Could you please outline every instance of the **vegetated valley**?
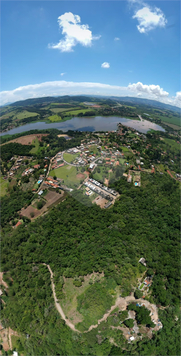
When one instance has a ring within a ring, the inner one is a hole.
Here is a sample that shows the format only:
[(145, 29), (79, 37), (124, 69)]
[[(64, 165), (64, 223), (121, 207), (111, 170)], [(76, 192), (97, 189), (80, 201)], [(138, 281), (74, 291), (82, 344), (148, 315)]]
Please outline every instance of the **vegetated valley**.
[[(116, 132), (101, 132), (97, 133), (68, 131), (66, 134), (58, 130), (33, 131), (12, 136), (2, 137), (1, 152), (1, 224), (2, 228), (1, 249), (0, 294), (1, 308), (0, 341), (2, 355), (12, 354), (15, 350), (21, 355), (180, 355), (180, 349), (180, 257), (180, 226), (179, 203), (181, 178), (180, 173), (180, 158), (179, 131), (167, 125), (165, 121), (166, 132), (149, 132), (144, 135), (120, 124)], [(28, 106), (29, 102), (23, 103), (21, 107)]]

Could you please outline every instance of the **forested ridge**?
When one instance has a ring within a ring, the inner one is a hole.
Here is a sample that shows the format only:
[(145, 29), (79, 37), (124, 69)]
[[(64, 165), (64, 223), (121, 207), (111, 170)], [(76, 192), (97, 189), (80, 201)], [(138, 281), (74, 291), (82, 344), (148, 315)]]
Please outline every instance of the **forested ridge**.
[[(69, 196), (65, 201), (52, 209), (49, 213), (30, 224), (21, 226), (13, 231), (8, 224), (2, 229), (2, 250), (1, 269), (14, 281), (9, 283), (9, 290), (5, 306), (2, 311), (2, 321), (4, 326), (9, 326), (23, 334), (29, 333), (30, 338), (22, 340), (19, 346), (25, 355), (149, 355), (178, 355), (180, 348), (179, 322), (175, 321), (180, 299), (180, 278), (179, 274), (180, 262), (180, 232), (179, 199), (180, 193), (178, 183), (165, 174), (148, 175), (141, 173), (142, 187), (138, 190), (123, 178), (116, 182), (114, 187), (120, 194), (120, 198), (110, 210), (102, 210), (96, 205), (87, 208)], [(113, 280), (119, 286), (123, 297), (131, 292), (135, 277), (145, 268), (137, 262), (143, 255), (146, 260), (148, 268), (153, 269), (154, 273), (150, 302), (167, 307), (159, 312), (162, 319), (163, 329), (154, 335), (153, 340), (144, 339), (132, 344), (128, 344), (122, 339), (121, 334), (117, 335), (119, 348), (109, 343), (110, 331), (105, 323), (103, 332), (105, 336), (101, 343), (97, 343), (97, 330), (93, 330), (87, 334), (78, 335), (67, 328), (54, 307), (49, 274), (47, 268), (39, 263), (46, 263), (50, 265), (55, 275), (69, 277), (84, 276), (93, 272), (104, 272), (105, 278)]]

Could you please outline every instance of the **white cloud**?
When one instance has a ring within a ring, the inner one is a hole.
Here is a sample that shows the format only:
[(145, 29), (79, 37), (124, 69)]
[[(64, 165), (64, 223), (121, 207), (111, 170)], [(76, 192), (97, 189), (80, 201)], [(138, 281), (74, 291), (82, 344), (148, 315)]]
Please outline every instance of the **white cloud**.
[(63, 76), (67, 73), (62, 72), (60, 75)]
[(160, 9), (156, 7), (152, 10), (149, 6), (145, 4), (145, 5), (143, 8), (138, 10), (133, 17), (134, 20), (136, 18), (138, 21), (139, 25), (137, 25), (137, 28), (140, 33), (146, 33), (156, 28), (157, 27), (165, 27), (165, 26), (167, 22), (166, 18), (164, 14)]
[(181, 101), (181, 91), (180, 91), (176, 93), (176, 100)]
[(117, 96), (128, 96), (133, 97), (140, 96), (144, 98), (156, 100), (169, 104), (174, 105), (181, 107), (181, 92), (177, 92), (175, 97), (172, 98), (168, 97), (168, 93), (162, 89), (159, 85), (144, 85), (140, 82), (136, 84), (130, 84), (126, 87), (101, 83), (85, 82), (70, 82), (61, 80), (63, 81), (44, 82), (44, 83), (30, 85), (19, 87), (13, 90), (8, 91), (4, 91), (0, 93), (0, 104), (3, 105), (9, 102), (13, 102), (30, 98), (35, 98), (49, 96), (74, 95), (87, 94), (93, 95), (100, 94), (98, 95)]
[(80, 44), (84, 46), (90, 46), (92, 45), (92, 41), (100, 38), (102, 36), (93, 36), (91, 31), (90, 30), (88, 25), (81, 25), (81, 19), (79, 15), (75, 15), (71, 12), (67, 12), (62, 15), (58, 17), (58, 22), (59, 26), (62, 31), (62, 35), (64, 35), (64, 38), (60, 40), (57, 44), (49, 44), (49, 48), (58, 49), (62, 52), (72, 52), (74, 47), (78, 44)]
[(119, 41), (121, 39), (119, 37), (115, 37), (114, 40), (115, 41)]
[(110, 64), (107, 62), (105, 62), (101, 64), (101, 67), (104, 68), (110, 68)]
[(165, 91), (158, 85), (145, 85), (140, 82), (137, 83), (129, 84), (127, 88), (138, 93), (145, 93), (151, 95), (149, 96), (154, 96), (158, 98), (166, 97), (170, 94), (169, 93)]

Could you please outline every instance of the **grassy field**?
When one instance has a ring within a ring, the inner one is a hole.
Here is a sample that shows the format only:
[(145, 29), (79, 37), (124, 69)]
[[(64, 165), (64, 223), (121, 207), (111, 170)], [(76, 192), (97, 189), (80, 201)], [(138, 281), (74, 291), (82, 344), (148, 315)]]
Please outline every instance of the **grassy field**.
[(179, 151), (180, 153), (180, 144), (179, 144), (174, 140), (168, 138), (164, 138), (164, 140), (166, 144), (167, 145), (172, 147), (175, 151)]
[(80, 107), (76, 107), (70, 108), (72, 107), (66, 108), (61, 107), (57, 108), (50, 108), (51, 111), (56, 114), (60, 112), (71, 112), (71, 110), (75, 110), (73, 111), (77, 110), (80, 110)]
[(84, 109), (75, 110), (67, 111), (66, 114), (69, 115), (73, 115), (74, 116), (80, 114), (78, 113), (86, 114), (84, 113), (91, 112), (91, 114), (93, 110), (94, 111), (93, 109), (90, 111), (90, 109), (86, 109), (82, 108)]
[(82, 174), (82, 178), (78, 178), (77, 176), (80, 172), (81, 171), (77, 171), (76, 167), (68, 165), (50, 171), (50, 176), (55, 176), (64, 180), (64, 184), (73, 189), (79, 186), (81, 180), (85, 178), (87, 176), (83, 175)]
[(114, 305), (116, 297), (116, 282), (110, 278), (109, 280), (105, 279), (100, 283), (95, 283), (88, 288), (82, 294), (78, 296), (77, 301), (78, 299), (78, 304), (77, 308), (79, 313), (83, 315), (84, 319), (83, 321), (78, 323), (76, 326), (80, 331), (88, 330), (91, 325), (96, 325), (99, 319), (102, 318), (106, 311), (110, 309), (112, 305)]
[(168, 124), (166, 123), (171, 124), (173, 124), (179, 126), (180, 126), (180, 121), (179, 117), (172, 117), (162, 116), (158, 116), (159, 120), (160, 118), (162, 122)]
[(14, 116), (15, 115), (15, 111), (12, 111), (12, 112), (5, 114), (1, 116), (0, 115), (0, 120), (6, 119)]
[(38, 138), (34, 139), (36, 140), (33, 140), (32, 144), (36, 146), (32, 148), (30, 152), (30, 153), (34, 154), (35, 153), (36, 154), (38, 150), (40, 145), (39, 142)]
[(60, 116), (56, 115), (51, 115), (53, 116), (48, 116), (50, 117), (46, 118), (52, 122), (62, 121), (60, 120), (62, 120)]
[(79, 153), (77, 154), (64, 153), (63, 158), (64, 156), (65, 161), (67, 161), (69, 163), (73, 162), (77, 156), (78, 157), (80, 154)]
[(77, 311), (77, 299), (78, 295), (82, 294), (89, 286), (89, 282), (91, 277), (91, 275), (84, 277), (84, 281), (81, 287), (75, 287), (73, 283), (73, 279), (71, 278), (66, 278), (63, 290), (65, 296), (63, 300), (61, 300), (61, 304), (65, 314), (71, 321), (75, 324), (82, 321), (83, 320), (83, 316)]
[[(169, 123), (166, 124), (175, 130), (180, 130), (181, 128), (181, 126), (176, 125)], [(163, 121), (163, 123), (164, 123), (164, 122)]]
[(35, 112), (29, 112), (25, 110), (24, 111), (14, 115), (14, 120), (17, 116), (17, 119), (21, 120), (22, 119), (29, 117), (33, 117), (39, 115)]
[(7, 191), (7, 190), (9, 183), (6, 179), (5, 181), (0, 175), (0, 195), (1, 197), (5, 195), (6, 195)]

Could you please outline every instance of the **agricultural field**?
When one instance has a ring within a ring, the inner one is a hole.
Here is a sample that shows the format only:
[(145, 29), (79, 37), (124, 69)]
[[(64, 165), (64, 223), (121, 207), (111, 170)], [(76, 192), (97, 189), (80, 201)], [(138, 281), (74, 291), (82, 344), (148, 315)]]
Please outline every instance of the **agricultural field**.
[(1, 145), (3, 145), (8, 144), (12, 142), (13, 143), (19, 143), (23, 145), (29, 145), (33, 144), (33, 143), (36, 139), (41, 142), (41, 140), (43, 136), (47, 136), (49, 134), (29, 134), (31, 135), (27, 135), (19, 137), (15, 139), (9, 141)]
[(165, 148), (169, 146), (176, 152), (178, 152), (176, 151), (180, 152), (180, 144), (178, 143), (174, 140), (168, 138), (164, 138), (164, 142), (166, 143)]
[(23, 111), (18, 113), (16, 115), (15, 113), (14, 119), (22, 120), (23, 119), (29, 117), (34, 117), (38, 115), (36, 112), (30, 112), (26, 110)]

